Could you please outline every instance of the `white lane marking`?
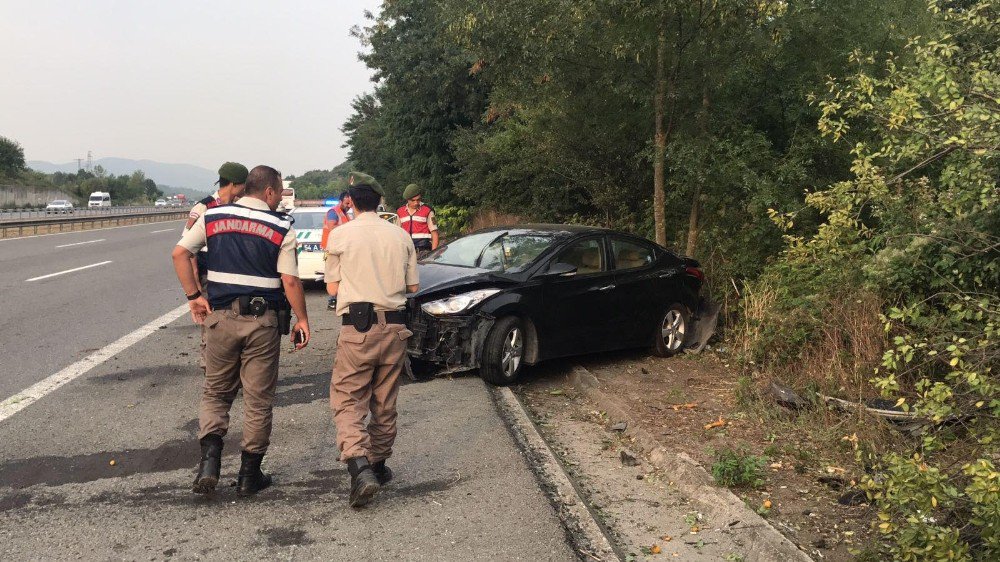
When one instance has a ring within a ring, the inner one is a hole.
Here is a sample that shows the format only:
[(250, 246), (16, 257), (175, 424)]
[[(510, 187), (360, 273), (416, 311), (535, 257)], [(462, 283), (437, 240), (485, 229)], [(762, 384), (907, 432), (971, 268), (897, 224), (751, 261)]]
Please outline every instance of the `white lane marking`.
[(18, 393), (0, 402), (0, 423), (50, 393), (81, 376), (155, 332), (162, 326), (169, 324), (190, 311), (189, 307), (186, 303), (167, 313), (92, 354)]
[[(0, 243), (10, 241), (21, 240), (41, 237), (71, 234), (81, 234), (96, 231), (125, 228), (132, 228), (140, 226), (149, 226), (151, 223), (140, 223), (133, 225), (128, 225), (90, 229), (78, 231), (70, 231), (55, 233), (41, 234), (8, 238), (0, 238)], [(173, 222), (186, 221), (186, 218), (167, 221), (160, 221), (163, 222)], [(4, 226), (0, 221), (0, 229)]]
[(96, 239), (98, 240), (93, 240), (80, 242), (61, 245), (55, 246), (55, 248), (62, 248), (80, 245), (96, 243), (105, 241), (107, 239)]
[(111, 263), (113, 261), (109, 260), (89, 265), (58, 272), (37, 277), (31, 278), (24, 281), (26, 282), (30, 282), (49, 278), (65, 274), (83, 270), (93, 268)]
[(173, 228), (169, 228), (171, 229), (165, 229), (153, 231), (149, 232), (155, 234), (155, 233), (172, 232), (177, 230)]

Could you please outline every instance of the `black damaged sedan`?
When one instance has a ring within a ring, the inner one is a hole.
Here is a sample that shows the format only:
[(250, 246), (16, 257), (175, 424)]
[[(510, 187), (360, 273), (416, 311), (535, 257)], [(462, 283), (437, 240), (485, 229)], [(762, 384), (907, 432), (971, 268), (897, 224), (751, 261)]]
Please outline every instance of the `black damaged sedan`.
[(554, 358), (636, 347), (649, 347), (656, 355), (669, 356), (693, 343), (699, 307), (703, 304), (699, 294), (704, 278), (697, 261), (677, 255), (645, 239), (606, 229), (566, 225), (522, 225), (481, 230), (443, 245), (420, 262), (420, 291), (409, 298), (410, 327), (415, 335), (409, 339), (408, 352), (414, 363), (432, 364), (443, 373), (477, 369), (486, 381), (502, 386), (514, 382), (527, 365)]

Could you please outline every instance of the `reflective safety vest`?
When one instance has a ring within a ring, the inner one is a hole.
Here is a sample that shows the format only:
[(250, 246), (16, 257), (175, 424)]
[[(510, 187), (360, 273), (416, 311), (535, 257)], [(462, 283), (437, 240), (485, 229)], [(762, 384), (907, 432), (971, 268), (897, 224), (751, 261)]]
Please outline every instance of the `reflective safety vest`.
[(284, 301), (283, 287), (277, 265), (280, 249), (286, 235), (291, 228), (291, 219), (282, 213), (262, 211), (234, 204), (216, 206), (206, 211), (205, 219), (208, 253), (207, 262), (208, 298), (213, 310), (231, 305), (232, 301), (241, 296), (262, 296), (275, 306)]
[[(199, 275), (204, 276), (207, 269), (207, 246), (201, 249), (196, 255), (196, 263), (199, 271)], [(216, 198), (213, 194), (198, 201), (198, 203), (204, 205), (207, 210), (217, 207), (222, 204), (220, 199)]]
[(411, 215), (407, 206), (405, 204), (397, 210), (400, 226), (409, 233), (411, 239), (417, 240), (422, 239), (431, 240), (432, 236), (429, 226), (429, 218), (433, 210), (429, 205), (422, 205), (417, 208), (415, 212)]
[(329, 210), (324, 217), (323, 231), (322, 232), (320, 245), (321, 249), (326, 250), (328, 238), (330, 233), (336, 226), (344, 224), (350, 220), (349, 216), (345, 213), (339, 205), (332, 209), (335, 213), (337, 215), (338, 221), (336, 222), (329, 219)]

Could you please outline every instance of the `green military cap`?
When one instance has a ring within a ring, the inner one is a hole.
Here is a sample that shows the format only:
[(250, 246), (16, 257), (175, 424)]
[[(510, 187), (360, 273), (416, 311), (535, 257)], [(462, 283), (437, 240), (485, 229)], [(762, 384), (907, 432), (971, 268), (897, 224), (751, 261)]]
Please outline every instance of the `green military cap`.
[(218, 172), (220, 179), (228, 181), (234, 184), (244, 184), (247, 179), (249, 171), (244, 165), (234, 162), (226, 162), (219, 168)]
[(383, 188), (373, 176), (359, 172), (353, 171), (349, 173), (348, 182), (349, 189), (358, 189), (366, 186), (370, 188), (380, 196), (384, 196)]
[(410, 183), (405, 189), (403, 193), (403, 198), (407, 200), (422, 194), (422, 189), (416, 183)]

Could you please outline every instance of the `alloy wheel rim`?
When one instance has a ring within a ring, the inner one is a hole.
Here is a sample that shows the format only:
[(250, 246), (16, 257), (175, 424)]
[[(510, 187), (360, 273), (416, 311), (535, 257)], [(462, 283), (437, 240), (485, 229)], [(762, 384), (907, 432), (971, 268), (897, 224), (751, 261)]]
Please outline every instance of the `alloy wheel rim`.
[(661, 328), (661, 336), (669, 351), (678, 351), (683, 343), (686, 328), (683, 317), (679, 311), (672, 309), (667, 312), (664, 318)]
[(512, 378), (517, 372), (521, 364), (523, 352), (523, 340), (520, 328), (515, 327), (509, 331), (504, 340), (501, 364), (502, 369), (504, 373), (508, 378)]

